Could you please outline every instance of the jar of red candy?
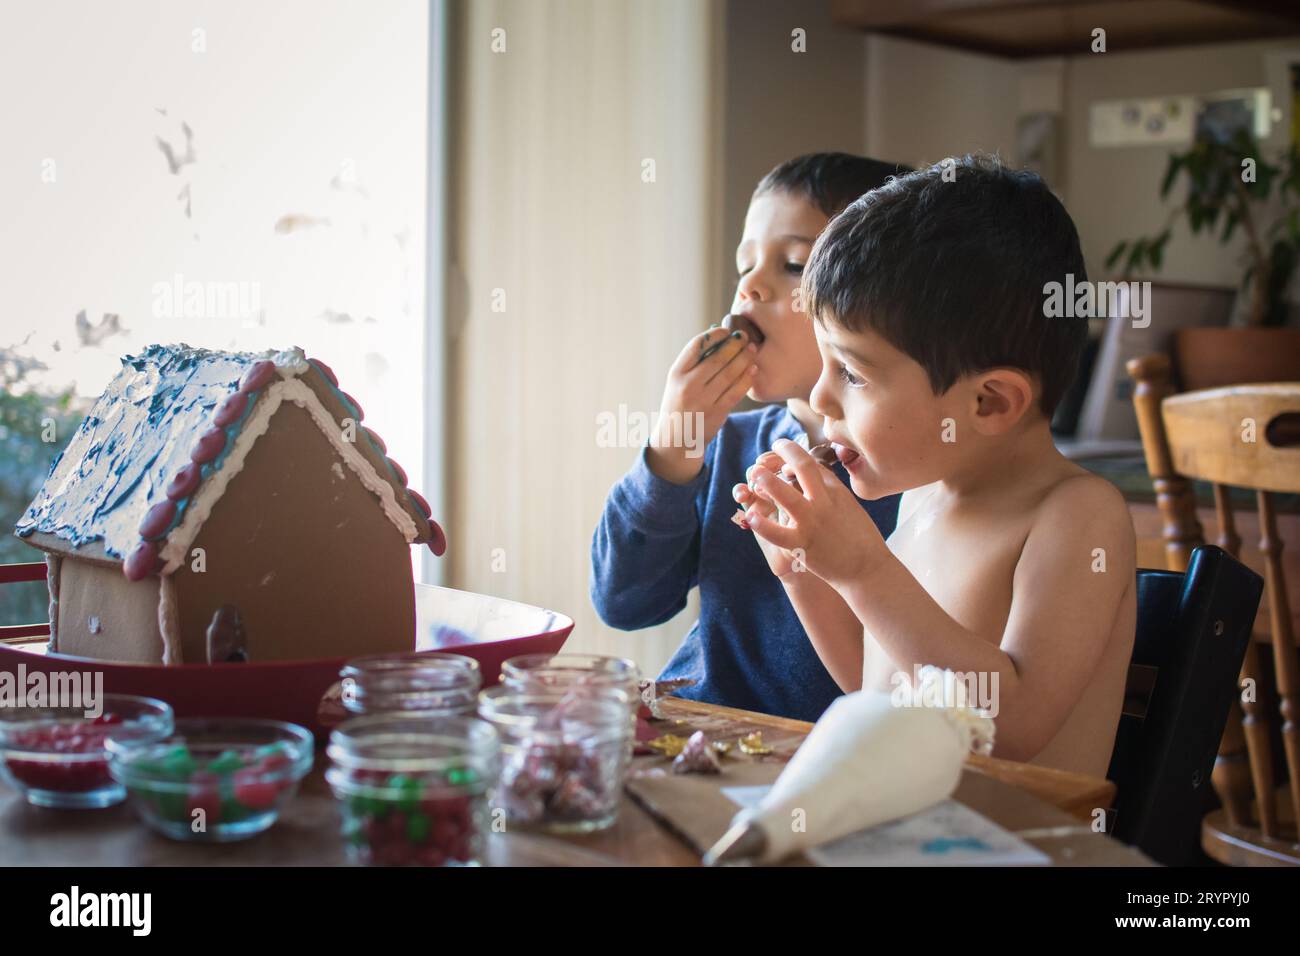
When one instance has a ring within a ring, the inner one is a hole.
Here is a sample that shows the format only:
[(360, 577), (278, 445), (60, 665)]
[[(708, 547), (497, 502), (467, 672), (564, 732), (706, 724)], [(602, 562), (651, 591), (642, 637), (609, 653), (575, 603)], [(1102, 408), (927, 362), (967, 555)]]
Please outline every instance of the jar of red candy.
[(629, 659), (598, 655), (537, 653), (513, 657), (503, 663), (501, 671), (501, 683), (520, 692), (543, 692), (566, 691), (576, 686), (620, 689), (627, 693), (634, 714), (640, 702), (640, 674), (637, 665)]
[(481, 860), (489, 818), (488, 794), (499, 768), (499, 737), (492, 726), (474, 717), (383, 714), (351, 718), (332, 732), (327, 753), (333, 763), (325, 776), (339, 802), (343, 834), (351, 860), (364, 865), (476, 866)]
[(472, 715), (475, 711), (477, 694), (482, 684), (478, 662), (464, 655), (430, 652), (404, 655), (375, 655), (349, 660), (341, 671), (343, 705), (349, 712), (358, 715), (396, 712), (450, 715)]
[(610, 826), (617, 817), (634, 739), (634, 722), (629, 719), (629, 695), (620, 688), (588, 685), (526, 693), (504, 685), (480, 693), (479, 714), (495, 726), (501, 738), (502, 768), (492, 807), (503, 809), (510, 825), (556, 833), (590, 832)]

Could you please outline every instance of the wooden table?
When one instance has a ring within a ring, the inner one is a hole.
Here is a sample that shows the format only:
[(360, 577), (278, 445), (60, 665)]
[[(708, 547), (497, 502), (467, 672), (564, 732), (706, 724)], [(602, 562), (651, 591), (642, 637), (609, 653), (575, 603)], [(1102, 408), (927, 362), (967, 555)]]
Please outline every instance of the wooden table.
[[(323, 755), (280, 821), (269, 831), (241, 844), (195, 845), (174, 842), (152, 833), (125, 804), (101, 811), (55, 811), (33, 807), (5, 785), (0, 783), (0, 865), (135, 866), (161, 865), (184, 866), (332, 866), (346, 863), (334, 800), (323, 779)], [(1093, 830), (1085, 822), (1093, 808), (1109, 806), (1114, 787), (1105, 780), (987, 758), (973, 757), (954, 797), (1037, 847), (1059, 865), (1151, 866), (1145, 855)], [(698, 866), (699, 853), (674, 835), (631, 797), (625, 797), (617, 823), (599, 834), (554, 837), (516, 833), (492, 836), (488, 841), (487, 862), (492, 865)], [(778, 753), (760, 760), (778, 762), (787, 758), (811, 727), (808, 723), (689, 701), (669, 699), (662, 702), (664, 733), (686, 734), (700, 728), (711, 736), (735, 737), (758, 729)], [(632, 772), (665, 762), (660, 757), (637, 757)]]

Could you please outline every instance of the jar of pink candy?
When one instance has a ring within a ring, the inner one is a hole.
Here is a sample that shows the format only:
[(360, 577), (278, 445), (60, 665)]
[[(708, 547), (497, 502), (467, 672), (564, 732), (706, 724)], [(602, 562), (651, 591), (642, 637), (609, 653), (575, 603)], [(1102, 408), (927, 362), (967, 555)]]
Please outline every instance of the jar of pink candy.
[(499, 770), (499, 740), (493, 726), (475, 717), (380, 714), (350, 718), (332, 732), (327, 752), (332, 764), (325, 776), (339, 802), (343, 834), (351, 861), (362, 864), (436, 866), (479, 865), (489, 821), (488, 794)]
[(575, 687), (608, 688), (620, 689), (629, 695), (630, 706), (634, 716), (640, 701), (640, 674), (636, 663), (628, 659), (597, 655), (540, 653), (513, 657), (504, 662), (501, 669), (501, 683), (520, 692), (545, 692), (566, 691)]
[(473, 715), (482, 681), (478, 661), (464, 655), (430, 652), (404, 655), (397, 654), (366, 656), (348, 661), (341, 671), (343, 705), (351, 714), (416, 713), (449, 715)]
[(629, 719), (630, 696), (621, 688), (586, 685), (565, 690), (520, 691), (504, 685), (480, 693), (479, 715), (496, 727), (501, 740), (502, 768), (492, 799), (494, 810), (503, 809), (508, 825), (554, 833), (579, 833), (605, 829), (616, 820), (633, 746), (634, 722)]

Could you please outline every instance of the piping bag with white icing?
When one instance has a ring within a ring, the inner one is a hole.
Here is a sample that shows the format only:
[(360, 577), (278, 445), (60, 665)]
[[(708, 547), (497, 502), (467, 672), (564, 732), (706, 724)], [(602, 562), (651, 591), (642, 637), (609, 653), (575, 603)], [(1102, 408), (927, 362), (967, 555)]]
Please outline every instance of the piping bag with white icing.
[(850, 693), (836, 700), (822, 716), (759, 804), (736, 813), (729, 830), (704, 856), (706, 866), (745, 860), (770, 863), (852, 833), (918, 812), (949, 797), (957, 786), (965, 759), (972, 750), (986, 754), (992, 750), (993, 720), (967, 703), (967, 685), (950, 671), (929, 666), (919, 669), (917, 685), (902, 688), (914, 706), (899, 706), (893, 694), (876, 691)]

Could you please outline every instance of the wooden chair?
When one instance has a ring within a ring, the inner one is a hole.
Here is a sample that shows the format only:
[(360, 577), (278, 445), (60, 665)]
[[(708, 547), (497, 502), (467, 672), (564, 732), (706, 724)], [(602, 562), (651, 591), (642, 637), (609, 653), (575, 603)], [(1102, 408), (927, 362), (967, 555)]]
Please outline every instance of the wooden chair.
[(1201, 822), (1212, 802), (1211, 777), (1217, 751), (1236, 692), (1236, 680), (1250, 637), (1263, 586), (1262, 578), (1215, 546), (1203, 546), (1194, 550), (1186, 573), (1138, 569), (1138, 620), (1124, 708), (1107, 777), (1116, 783), (1117, 802), (1112, 833), (1165, 865), (1190, 865), (1205, 862), (1199, 850)]
[[(1202, 824), (1202, 848), (1214, 859), (1229, 865), (1300, 865), (1296, 822), (1300, 815), (1300, 664), (1286, 589), (1273, 494), (1300, 493), (1300, 383), (1243, 385), (1171, 395), (1169, 359), (1164, 356), (1150, 356), (1128, 362), (1128, 371), (1138, 384), (1133, 397), (1147, 462), (1163, 521), (1167, 560), (1171, 570), (1183, 570), (1204, 535), (1196, 515), (1191, 478), (1212, 484), (1218, 528), (1217, 545), (1237, 557), (1241, 543), (1228, 493), (1230, 485), (1256, 491), (1269, 626), (1266, 641), (1271, 644), (1274, 684), (1267, 681), (1259, 637), (1248, 643), (1240, 673), (1241, 701), (1232, 706), (1213, 773), (1213, 784), (1222, 808), (1207, 815)], [(1282, 753), (1288, 780), (1280, 781), (1275, 768), (1275, 749)]]

